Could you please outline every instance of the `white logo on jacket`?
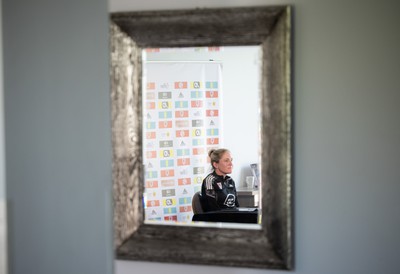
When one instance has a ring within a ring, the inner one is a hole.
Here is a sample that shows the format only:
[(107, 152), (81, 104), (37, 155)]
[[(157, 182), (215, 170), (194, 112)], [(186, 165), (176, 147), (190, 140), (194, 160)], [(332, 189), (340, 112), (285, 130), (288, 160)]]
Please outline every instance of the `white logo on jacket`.
[(235, 196), (232, 194), (228, 194), (224, 202), (225, 205), (229, 207), (234, 207), (235, 205)]

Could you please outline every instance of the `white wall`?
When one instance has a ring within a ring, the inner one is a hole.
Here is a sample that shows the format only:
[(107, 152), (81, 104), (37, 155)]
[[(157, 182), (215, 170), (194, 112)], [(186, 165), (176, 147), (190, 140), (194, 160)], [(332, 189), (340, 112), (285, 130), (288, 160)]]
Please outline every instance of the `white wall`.
[(231, 177), (235, 180), (237, 186), (246, 186), (245, 177), (251, 174), (250, 164), (255, 163), (259, 163), (260, 136), (259, 132), (260, 128), (260, 112), (259, 108), (260, 104), (259, 98), (260, 70), (260, 63), (257, 62), (260, 52), (260, 47), (250, 47), (246, 50), (231, 48), (227, 47), (224, 53), (224, 77), (227, 79), (224, 82), (223, 110), (225, 147), (231, 150), (234, 161), (234, 170)]
[[(398, 170), (400, 163), (400, 106), (399, 78), (400, 18), (398, 14), (400, 6), (398, 1), (338, 1), (334, 0), (318, 1), (307, 0), (285, 1), (250, 0), (246, 1), (163, 1), (159, 0), (143, 1), (111, 0), (111, 10), (140, 10), (256, 5), (275, 3), (291, 3), (294, 7), (294, 77), (293, 81), (294, 97), (294, 143), (295, 269), (292, 273), (300, 274), (359, 274), (398, 273), (398, 263), (400, 259), (400, 238), (398, 234), (400, 223), (400, 198), (400, 182)], [(138, 273), (210, 273), (231, 274), (282, 273), (282, 271), (206, 266), (196, 266), (142, 262), (116, 261), (117, 274)]]

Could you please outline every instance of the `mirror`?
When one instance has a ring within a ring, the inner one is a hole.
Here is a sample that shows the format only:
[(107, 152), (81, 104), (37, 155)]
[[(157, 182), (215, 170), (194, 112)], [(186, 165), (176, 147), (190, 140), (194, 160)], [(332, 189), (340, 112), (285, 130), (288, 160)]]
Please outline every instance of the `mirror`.
[[(206, 214), (193, 210), (193, 195), (201, 190), (203, 179), (212, 171), (207, 152), (212, 148), (228, 147), (233, 157), (233, 171), (229, 176), (234, 180), (240, 212), (235, 212), (236, 219), (243, 223), (248, 223), (250, 215), (256, 215), (252, 219), (256, 225), (259, 208), (260, 193), (257, 180), (254, 187), (246, 186), (246, 176), (255, 176), (251, 164), (259, 166), (260, 136), (260, 107), (259, 94), (261, 54), (261, 46), (227, 46), (223, 47), (160, 48), (144, 49), (142, 53), (143, 59), (143, 105), (143, 158), (145, 170), (145, 191), (144, 195), (145, 223), (154, 224), (167, 222), (179, 225), (208, 225), (215, 226), (214, 222), (203, 224), (192, 223), (193, 214)], [(225, 218), (218, 220), (226, 222), (217, 226), (230, 225), (234, 220), (226, 213)], [(206, 215), (197, 215), (195, 219), (205, 219), (210, 213)]]
[[(291, 92), (290, 88), (291, 76), (291, 8), (287, 6), (241, 8), (117, 13), (111, 15), (111, 78), (113, 157), (114, 237), (117, 259), (123, 259), (196, 264), (236, 266), (263, 268), (291, 269), (293, 264), (292, 241), (291, 176), (292, 172), (291, 149)], [(145, 178), (142, 153), (143, 144), (142, 131), (142, 79), (143, 66), (142, 51), (146, 48), (173, 48), (210, 46), (214, 47), (258, 45), (262, 48), (260, 95), (261, 115), (261, 144), (260, 157), (262, 181), (260, 185), (262, 210), (259, 230), (249, 229), (180, 226), (170, 225), (152, 225), (144, 222), (144, 209), (143, 198)]]

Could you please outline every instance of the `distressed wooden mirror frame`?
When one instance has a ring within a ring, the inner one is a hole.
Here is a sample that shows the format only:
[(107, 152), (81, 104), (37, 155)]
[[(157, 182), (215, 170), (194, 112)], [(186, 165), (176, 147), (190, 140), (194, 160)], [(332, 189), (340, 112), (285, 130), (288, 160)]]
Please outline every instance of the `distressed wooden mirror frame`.
[[(291, 6), (266, 6), (260, 7), (133, 12), (111, 14), (111, 57), (113, 161), (114, 231), (116, 259), (129, 260), (150, 261), (279, 269), (293, 269), (292, 210), (291, 195), (292, 189), (291, 128)], [(142, 94), (142, 49), (164, 47), (235, 46), (236, 45), (261, 45), (263, 54), (260, 99), (261, 115), (261, 174), (263, 182), (261, 186), (262, 197), (261, 230), (212, 228), (165, 225), (150, 225), (144, 223), (144, 209), (142, 200), (144, 188), (142, 157)]]

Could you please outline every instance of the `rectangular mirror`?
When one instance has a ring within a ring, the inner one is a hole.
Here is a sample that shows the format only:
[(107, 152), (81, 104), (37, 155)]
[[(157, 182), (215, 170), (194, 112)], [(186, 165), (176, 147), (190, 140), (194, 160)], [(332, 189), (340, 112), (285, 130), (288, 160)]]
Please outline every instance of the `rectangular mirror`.
[[(113, 146), (114, 234), (116, 253), (118, 259), (233, 266), (264, 268), (291, 269), (293, 264), (292, 235), (292, 190), (291, 130), (291, 8), (287, 6), (258, 7), (221, 9), (207, 9), (116, 13), (111, 15), (111, 82)], [(260, 209), (259, 229), (226, 227), (176, 226), (176, 222), (156, 225), (145, 222), (146, 205), (143, 198), (146, 193), (146, 170), (142, 151), (147, 142), (143, 136), (143, 125), (146, 120), (142, 115), (143, 111), (144, 96), (142, 92), (144, 84), (143, 49), (155, 48), (228, 47), (229, 46), (257, 46), (261, 48), (260, 65), (261, 69), (260, 84), (260, 149), (259, 153), (260, 173)]]

